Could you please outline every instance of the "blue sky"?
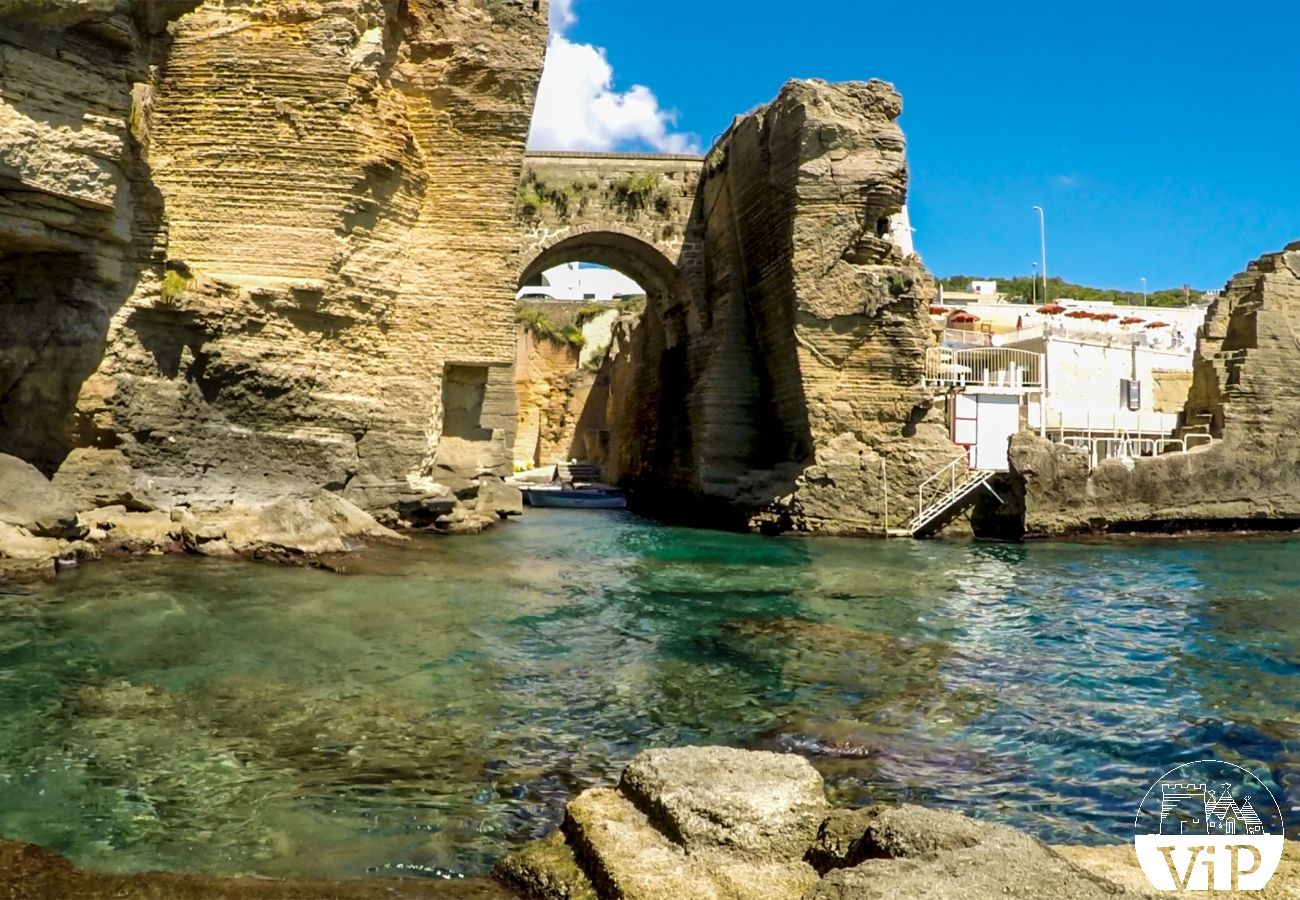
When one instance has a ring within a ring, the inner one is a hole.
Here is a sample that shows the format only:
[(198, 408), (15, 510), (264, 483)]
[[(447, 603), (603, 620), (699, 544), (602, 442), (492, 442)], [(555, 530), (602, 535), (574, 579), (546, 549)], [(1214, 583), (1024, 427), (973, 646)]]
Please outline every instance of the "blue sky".
[(531, 144), (553, 148), (689, 150), (708, 147), (734, 116), (770, 100), (787, 78), (885, 79), (901, 90), (912, 174), (909, 203), (918, 251), (935, 274), (1028, 274), (1039, 255), (1036, 203), (1047, 209), (1049, 273), (1077, 282), (1138, 291), (1143, 275), (1152, 289), (1182, 285), (1215, 289), (1252, 259), (1300, 238), (1300, 0), (1053, 0), (992, 2), (940, 0), (552, 0), (552, 43)]

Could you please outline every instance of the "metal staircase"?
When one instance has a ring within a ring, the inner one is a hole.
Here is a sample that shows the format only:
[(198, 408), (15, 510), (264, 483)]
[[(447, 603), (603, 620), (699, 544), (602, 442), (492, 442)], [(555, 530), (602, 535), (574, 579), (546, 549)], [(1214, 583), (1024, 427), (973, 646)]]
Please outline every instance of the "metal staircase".
[(988, 483), (997, 472), (992, 470), (970, 469), (968, 465), (967, 456), (963, 454), (953, 460), (918, 486), (917, 514), (908, 522), (907, 530), (913, 537), (925, 537), (935, 534), (973, 503), (980, 488), (985, 488), (1001, 501), (1001, 499)]

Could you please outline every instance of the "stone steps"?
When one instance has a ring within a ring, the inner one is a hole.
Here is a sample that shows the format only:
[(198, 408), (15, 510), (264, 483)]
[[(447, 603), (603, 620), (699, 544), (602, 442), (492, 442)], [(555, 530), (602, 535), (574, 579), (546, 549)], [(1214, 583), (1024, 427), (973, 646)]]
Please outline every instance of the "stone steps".
[(557, 477), (559, 481), (578, 483), (595, 483), (601, 481), (601, 471), (600, 467), (588, 462), (578, 462), (574, 463), (557, 463)]

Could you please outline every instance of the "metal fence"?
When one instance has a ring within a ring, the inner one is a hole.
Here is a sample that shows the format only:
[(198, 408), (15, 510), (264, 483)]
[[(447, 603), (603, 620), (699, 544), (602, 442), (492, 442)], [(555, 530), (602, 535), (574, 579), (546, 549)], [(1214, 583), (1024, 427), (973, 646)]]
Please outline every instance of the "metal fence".
[(946, 347), (927, 348), (925, 364), (925, 381), (927, 385), (942, 387), (986, 386), (1020, 389), (1041, 389), (1043, 385), (1043, 369), (1042, 354), (1016, 348), (984, 347), (957, 349)]

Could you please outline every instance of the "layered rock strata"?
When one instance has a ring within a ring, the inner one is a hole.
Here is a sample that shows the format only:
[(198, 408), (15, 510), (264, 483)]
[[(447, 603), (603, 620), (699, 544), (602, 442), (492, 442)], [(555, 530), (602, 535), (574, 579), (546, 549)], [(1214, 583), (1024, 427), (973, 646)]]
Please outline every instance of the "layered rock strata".
[(881, 532), (886, 525), (886, 488), (901, 497), (950, 458), (953, 451), (939, 416), (929, 414), (919, 387), (925, 348), (931, 339), (926, 312), (932, 283), (916, 257), (905, 258), (889, 234), (890, 218), (904, 206), (907, 175), (898, 93), (888, 84), (791, 81), (771, 104), (736, 121), (706, 158), (695, 223), (703, 237), (703, 267), (679, 259), (676, 279), (659, 279), (666, 288), (653, 290), (642, 324), (611, 363), (609, 412), (612, 464), (606, 468), (641, 493), (640, 505), (664, 516), (683, 516), (774, 531)]
[(608, 433), (601, 370), (612, 341), (614, 324), (622, 314), (614, 305), (576, 304), (540, 301), (526, 309), (543, 316), (550, 325), (567, 329), (574, 341), (548, 334), (530, 325), (520, 325), (515, 361), (515, 386), (518, 415), (514, 452), (515, 468), (532, 468), (576, 459), (602, 462)]
[(1016, 435), (1011, 446), (1012, 485), (1026, 536), (1053, 536), (1085, 533), (1247, 529), (1292, 529), (1300, 527), (1300, 385), (1300, 329), (1300, 242), (1262, 257), (1232, 279), (1209, 310), (1197, 346), (1192, 384), (1179, 434), (1187, 440), (1190, 452), (1126, 460), (1106, 460), (1090, 471), (1085, 453), (1026, 434)]
[(392, 523), (405, 518), (445, 530), (473, 530), (518, 505), (498, 479), (508, 473), (514, 432), (512, 256), (518, 240), (512, 222), (523, 149), (545, 42), (546, 5), (518, 0), (307, 0), (271, 3), (107, 1), (7, 6), (0, 10), (0, 447), (54, 476), (82, 449), (114, 451), (127, 479), (146, 478), (163, 506), (228, 502), (239, 496), (267, 502), (324, 488)]
[(113, 473), (123, 476), (130, 470), (118, 451), (77, 451), (75, 465), (62, 468), (52, 484), (37, 468), (12, 456), (0, 456), (0, 580), (25, 580), (52, 577), (60, 569), (105, 556), (182, 552), (211, 557), (235, 557), (332, 567), (331, 558), (375, 541), (392, 542), (405, 539), (335, 493), (316, 487), (270, 497), (237, 494), (219, 501), (193, 502), (162, 508), (155, 504), (147, 482), (116, 480)]

